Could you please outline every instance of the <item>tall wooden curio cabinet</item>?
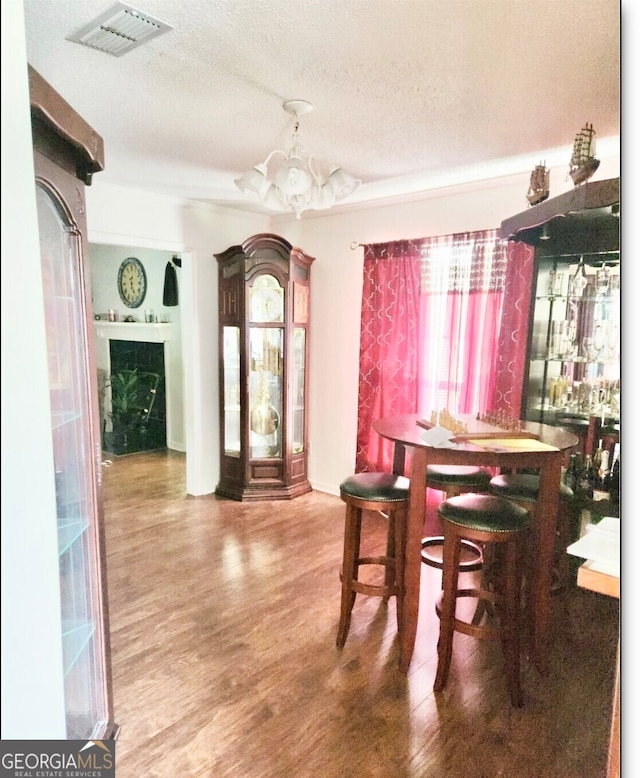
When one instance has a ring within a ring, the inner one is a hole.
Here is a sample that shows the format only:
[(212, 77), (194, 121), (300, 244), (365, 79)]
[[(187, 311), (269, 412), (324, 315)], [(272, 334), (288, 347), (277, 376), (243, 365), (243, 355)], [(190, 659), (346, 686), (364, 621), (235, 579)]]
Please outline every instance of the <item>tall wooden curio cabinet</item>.
[(113, 719), (110, 648), (106, 591), (106, 574), (101, 486), (101, 452), (89, 280), (86, 259), (85, 186), (91, 183), (92, 174), (103, 169), (103, 147), (102, 140), (31, 66), (29, 77), (37, 207), (48, 360), (51, 436), (55, 474), (60, 610), (61, 678), (54, 681), (62, 690), (60, 718), (64, 718), (66, 739), (113, 739), (119, 730)]
[(218, 301), (219, 305), (220, 445), (220, 480), (215, 494), (238, 500), (291, 499), (311, 490), (307, 472), (308, 446), (308, 405), (307, 400), (310, 306), (310, 270), (313, 259), (277, 235), (264, 233), (256, 235), (216, 256), (219, 267)]

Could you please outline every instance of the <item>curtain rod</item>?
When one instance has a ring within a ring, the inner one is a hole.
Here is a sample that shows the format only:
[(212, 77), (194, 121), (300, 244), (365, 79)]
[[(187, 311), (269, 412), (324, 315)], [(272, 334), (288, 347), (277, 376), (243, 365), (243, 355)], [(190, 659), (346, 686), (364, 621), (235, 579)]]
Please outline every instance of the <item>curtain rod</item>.
[[(466, 231), (437, 236), (439, 238), (450, 238), (481, 233), (493, 232), (500, 233), (499, 232), (498, 228), (489, 228), (482, 230)], [(382, 241), (377, 243), (390, 243), (406, 241), (415, 242), (430, 240), (430, 238), (419, 238), (399, 239), (388, 241)], [(375, 244), (362, 244), (356, 241), (352, 241), (350, 245), (351, 250), (354, 250), (360, 247), (366, 247), (369, 245), (377, 245)], [(502, 240), (506, 242), (506, 238)], [(497, 237), (500, 238), (499, 233)]]

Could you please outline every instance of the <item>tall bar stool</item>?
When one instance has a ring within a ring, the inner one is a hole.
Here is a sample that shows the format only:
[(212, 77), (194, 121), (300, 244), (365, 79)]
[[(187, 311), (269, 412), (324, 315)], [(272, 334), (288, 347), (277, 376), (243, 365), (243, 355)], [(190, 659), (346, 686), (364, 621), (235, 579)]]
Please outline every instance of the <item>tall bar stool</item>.
[[(554, 556), (552, 588), (553, 593), (561, 591), (566, 587), (570, 579), (570, 561), (565, 549), (576, 539), (577, 531), (577, 515), (573, 500), (574, 493), (572, 489), (564, 484), (560, 484), (559, 506), (556, 530), (556, 546)], [(531, 512), (538, 498), (540, 477), (536, 474), (518, 473), (505, 473), (492, 478), (490, 482), (490, 493), (505, 498)]]
[[(445, 492), (445, 499), (469, 492), (483, 493), (488, 491), (491, 475), (488, 471), (482, 468), (473, 466), (439, 465), (429, 465), (427, 469), (427, 487)], [(435, 568), (442, 569), (442, 551), (444, 540), (444, 536), (429, 536), (423, 538), (421, 555), (423, 563)], [(479, 545), (468, 540), (464, 540), (460, 568), (464, 572), (469, 572), (481, 569), (483, 564), (483, 550)]]
[[(341, 648), (346, 640), (351, 620), (351, 614), (357, 593), (385, 598), (396, 596), (398, 632), (401, 630), (407, 515), (409, 496), (409, 478), (385, 473), (359, 473), (346, 478), (340, 485), (340, 495), (346, 506), (343, 561), (340, 576), (342, 586), (340, 619), (336, 641), (336, 645)], [(386, 555), (360, 557), (361, 526), (363, 509), (381, 512), (388, 520)], [(365, 565), (378, 565), (384, 570), (384, 583), (367, 583), (359, 580), (359, 568)]]
[[(438, 644), (438, 663), (433, 690), (440, 693), (446, 686), (451, 662), (454, 632), (460, 632), (480, 639), (501, 641), (504, 655), (508, 689), (512, 705), (519, 707), (523, 704), (520, 682), (520, 609), (523, 574), (522, 557), (523, 543), (532, 522), (527, 510), (505, 499), (487, 494), (466, 493), (443, 501), (438, 511), (444, 527), (443, 590), (435, 608), (440, 620), (440, 628)], [(499, 577), (495, 588), (489, 591), (480, 584), (478, 588), (458, 589), (459, 563), (463, 539), (493, 547)], [(489, 603), (491, 607), (485, 610), (498, 616), (498, 623), (479, 624), (474, 621), (469, 622), (457, 617), (456, 610), (458, 599), (468, 597)]]

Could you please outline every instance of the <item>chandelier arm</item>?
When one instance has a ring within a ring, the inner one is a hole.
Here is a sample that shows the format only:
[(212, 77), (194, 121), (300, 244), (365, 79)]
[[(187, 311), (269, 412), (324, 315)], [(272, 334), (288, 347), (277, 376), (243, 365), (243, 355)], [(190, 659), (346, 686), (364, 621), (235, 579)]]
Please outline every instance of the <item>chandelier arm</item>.
[(266, 167), (276, 153), (277, 154), (281, 154), (285, 159), (288, 157), (288, 154), (281, 150), (277, 149), (269, 153), (269, 154), (266, 158), (263, 163)]
[(315, 183), (319, 187), (323, 186), (324, 180), (319, 171), (314, 157), (310, 155), (307, 159), (307, 165)]

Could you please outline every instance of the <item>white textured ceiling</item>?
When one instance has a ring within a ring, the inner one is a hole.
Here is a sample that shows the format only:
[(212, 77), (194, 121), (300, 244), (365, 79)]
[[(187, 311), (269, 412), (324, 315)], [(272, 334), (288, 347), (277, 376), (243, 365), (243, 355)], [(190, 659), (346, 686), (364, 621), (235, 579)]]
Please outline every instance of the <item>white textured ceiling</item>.
[(465, 181), (483, 177), (489, 162), (509, 160), (510, 171), (530, 170), (548, 150), (566, 150), (567, 169), (574, 135), (586, 121), (593, 123), (600, 140), (620, 135), (620, 0), (141, 0), (129, 3), (175, 28), (119, 58), (65, 40), (66, 36), (110, 7), (112, 0), (24, 0), (28, 61), (104, 138), (106, 167), (99, 180), (173, 195), (239, 206), (248, 205), (232, 180), (277, 148), (289, 147), (292, 119), (281, 107), (284, 100), (298, 98), (313, 102), (315, 111), (301, 119), (300, 136), (305, 150), (320, 160), (337, 163), (364, 183), (349, 202), (425, 189), (457, 172)]

